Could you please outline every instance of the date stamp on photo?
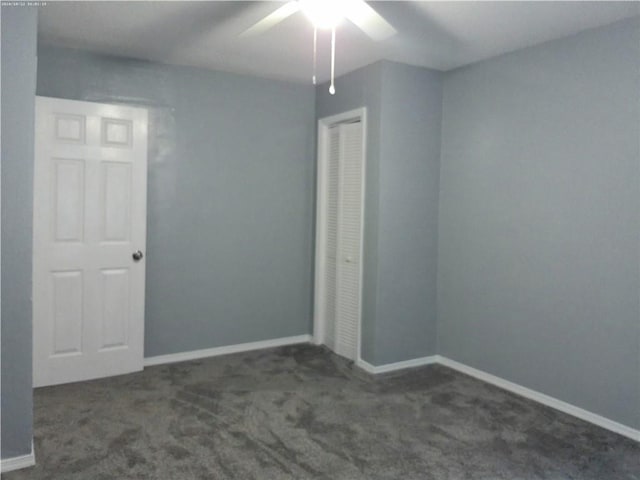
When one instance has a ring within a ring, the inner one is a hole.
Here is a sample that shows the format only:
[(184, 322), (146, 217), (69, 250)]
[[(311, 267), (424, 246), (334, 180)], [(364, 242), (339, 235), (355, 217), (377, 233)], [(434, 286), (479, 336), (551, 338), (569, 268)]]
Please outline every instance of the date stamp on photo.
[(1, 7), (39, 7), (48, 5), (46, 1), (1, 1), (0, 4)]

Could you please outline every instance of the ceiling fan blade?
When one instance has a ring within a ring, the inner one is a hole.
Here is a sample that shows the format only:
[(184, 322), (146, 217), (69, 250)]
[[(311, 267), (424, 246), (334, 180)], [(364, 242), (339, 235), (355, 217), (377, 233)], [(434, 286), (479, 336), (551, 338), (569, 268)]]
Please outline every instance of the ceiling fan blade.
[(344, 0), (344, 4), (345, 17), (361, 29), (370, 37), (376, 41), (381, 41), (394, 35), (397, 33), (394, 27), (390, 24), (370, 6), (363, 0)]
[(288, 2), (270, 14), (265, 17), (243, 32), (240, 36), (245, 37), (257, 35), (262, 33), (268, 30), (299, 10), (299, 3), (295, 0), (293, 0)]

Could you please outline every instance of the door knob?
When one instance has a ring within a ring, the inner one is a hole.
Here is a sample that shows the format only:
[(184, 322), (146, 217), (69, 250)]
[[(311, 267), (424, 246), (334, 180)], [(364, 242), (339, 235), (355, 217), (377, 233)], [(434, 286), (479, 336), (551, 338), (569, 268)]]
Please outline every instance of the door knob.
[(134, 261), (139, 262), (143, 257), (144, 256), (142, 251), (138, 250), (139, 251), (134, 252), (132, 256)]
[(352, 263), (352, 257), (348, 256), (345, 258), (345, 262), (348, 263)]

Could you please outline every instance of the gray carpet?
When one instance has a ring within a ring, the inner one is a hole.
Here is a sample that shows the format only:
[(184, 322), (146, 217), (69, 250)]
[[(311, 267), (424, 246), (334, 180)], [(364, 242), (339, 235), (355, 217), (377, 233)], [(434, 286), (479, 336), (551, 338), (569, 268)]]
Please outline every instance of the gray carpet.
[(90, 480), (121, 479), (219, 480), (226, 479), (328, 479), (362, 480), (461, 479), (574, 479), (589, 480), (640, 479), (640, 444), (440, 366), (429, 366), (377, 377), (369, 376), (321, 347), (295, 346), (149, 368), (140, 373), (94, 381), (40, 389), (35, 391), (35, 446), (37, 467), (2, 475), (5, 480), (39, 479)]

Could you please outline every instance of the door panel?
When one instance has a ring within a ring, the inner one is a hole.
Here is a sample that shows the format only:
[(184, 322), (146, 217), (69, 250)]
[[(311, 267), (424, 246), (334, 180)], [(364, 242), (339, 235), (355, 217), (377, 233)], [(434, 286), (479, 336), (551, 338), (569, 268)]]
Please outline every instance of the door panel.
[(127, 334), (129, 327), (130, 284), (129, 279), (129, 269), (101, 269), (102, 282), (102, 286), (101, 290), (103, 294), (102, 299), (103, 306), (102, 311), (102, 330), (100, 350), (118, 347), (127, 347)]
[(336, 353), (355, 360), (357, 356), (358, 332), (360, 316), (360, 268), (362, 221), (362, 132), (361, 123), (340, 124), (340, 177), (338, 225), (338, 253), (336, 291)]
[(58, 242), (71, 241), (81, 242), (83, 238), (84, 212), (84, 164), (83, 160), (67, 159), (53, 159), (54, 169), (53, 202), (55, 206), (52, 219), (54, 226), (54, 240)]
[(327, 191), (326, 230), (327, 234), (326, 243), (326, 266), (325, 306), (326, 344), (331, 350), (336, 350), (336, 294), (338, 239), (338, 216), (340, 165), (340, 130), (338, 125), (329, 130), (329, 139), (330, 145), (328, 159)]
[(64, 272), (52, 272), (53, 300), (51, 308), (53, 331), (53, 343), (51, 352), (53, 356), (82, 353), (83, 282), (83, 276), (81, 271), (68, 271)]
[(36, 98), (36, 133), (34, 187), (34, 260), (33, 269), (34, 293), (34, 387), (76, 381), (141, 370), (143, 361), (144, 261), (133, 262), (133, 251), (145, 249), (146, 227), (147, 114), (144, 109), (41, 97)]
[(102, 181), (102, 190), (104, 193), (104, 209), (101, 241), (128, 241), (130, 238), (131, 214), (130, 210), (131, 202), (131, 165), (125, 163), (115, 162), (102, 162), (102, 169), (101, 173)]

